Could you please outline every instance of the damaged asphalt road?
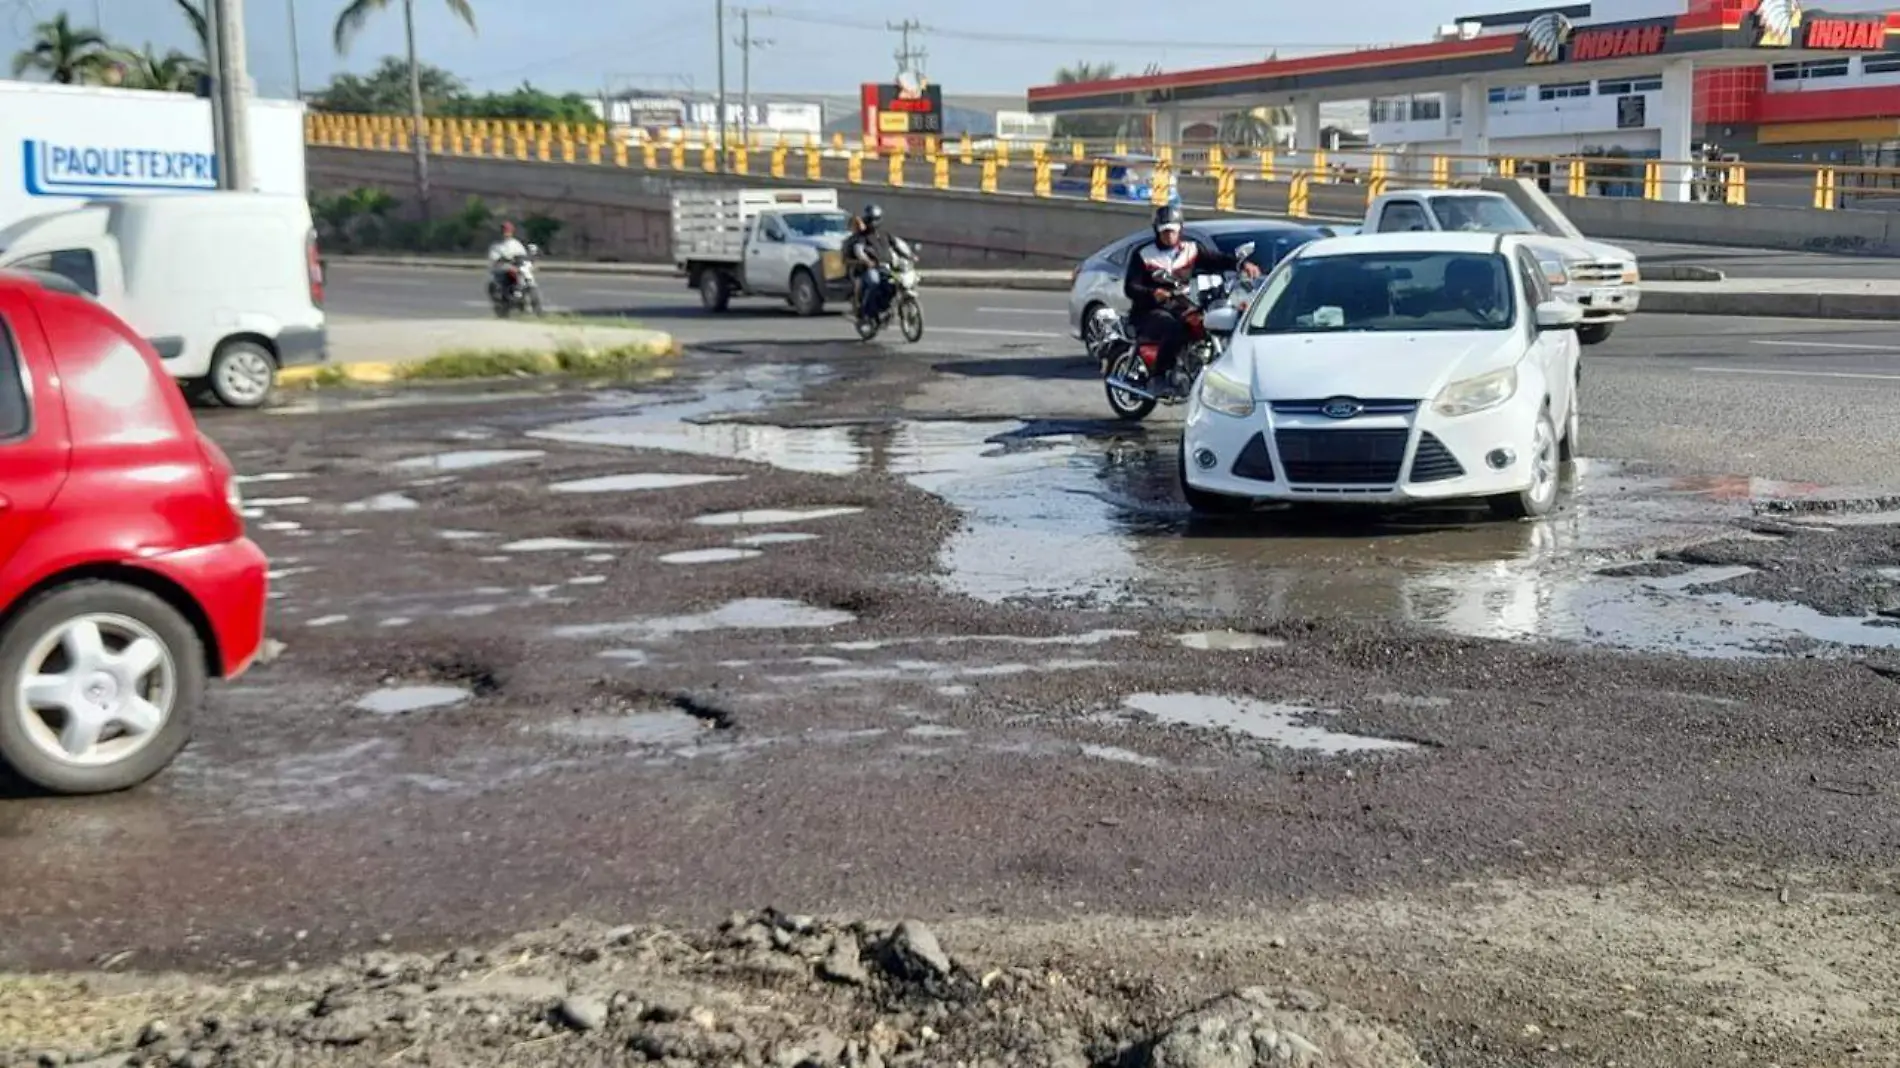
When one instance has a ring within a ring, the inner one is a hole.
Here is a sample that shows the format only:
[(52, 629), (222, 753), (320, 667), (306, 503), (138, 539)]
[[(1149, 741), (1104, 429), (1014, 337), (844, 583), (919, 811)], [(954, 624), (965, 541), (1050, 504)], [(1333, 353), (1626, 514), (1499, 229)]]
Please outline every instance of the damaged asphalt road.
[[(1856, 590), (1892, 587), (1894, 531), (1820, 513), (1773, 519), (1728, 480), (1603, 461), (1583, 465), (1576, 504), (1550, 523), (1502, 526), (1457, 513), (1321, 523), (1190, 523), (1173, 490), (1170, 426), (1125, 429), (1059, 409), (969, 413), (946, 401), (933, 363), (842, 345), (700, 352), (676, 378), (606, 388), (315, 396), (271, 415), (205, 419), (243, 473), (254, 533), (273, 556), (272, 660), (213, 695), (192, 750), (148, 789), (79, 803), (14, 798), (0, 809), (0, 967), (22, 970), (310, 970), (362, 952), (480, 950), (571, 917), (703, 931), (734, 909), (921, 919), (986, 960), (1088, 974), (1121, 1023), (1074, 1023), (1084, 1060), (1105, 1057), (1228, 986), (1305, 987), (1405, 1033), (1431, 1065), (1706, 1063), (1744, 1051), (1789, 1065), (1891, 1062), (1896, 968), (1890, 954), (1899, 696), (1881, 595), (1843, 599), (1806, 576), (1852, 568)], [(538, 994), (501, 1013), (508, 1042), (562, 1040)], [(0, 982), (0, 1052), (15, 1037)], [(1781, 486), (1782, 499), (1825, 500), (1819, 487)], [(400, 1041), (351, 1061), (388, 1064)], [(242, 1000), (231, 985), (187, 1003)], [(1019, 1063), (1067, 1063), (1042, 1047)]]

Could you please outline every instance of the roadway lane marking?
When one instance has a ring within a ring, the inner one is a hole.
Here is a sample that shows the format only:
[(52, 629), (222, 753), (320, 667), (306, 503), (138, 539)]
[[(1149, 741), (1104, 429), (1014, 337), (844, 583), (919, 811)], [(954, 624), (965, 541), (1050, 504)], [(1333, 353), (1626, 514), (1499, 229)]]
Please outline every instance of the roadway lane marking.
[(1005, 307), (979, 307), (974, 309), (980, 313), (1021, 314), (1042, 315), (1068, 315), (1064, 309)]
[(1900, 352), (1895, 346), (1850, 343), (1777, 340), (1751, 340), (1752, 344), (1764, 346), (1783, 347), (1799, 347), (1882, 352), (1891, 353)]
[(1694, 371), (1702, 373), (1753, 375), (1788, 377), (1814, 377), (1844, 379), (1900, 381), (1900, 374), (1857, 373), (1852, 372), (1784, 370), (1740, 368), (1696, 367)]

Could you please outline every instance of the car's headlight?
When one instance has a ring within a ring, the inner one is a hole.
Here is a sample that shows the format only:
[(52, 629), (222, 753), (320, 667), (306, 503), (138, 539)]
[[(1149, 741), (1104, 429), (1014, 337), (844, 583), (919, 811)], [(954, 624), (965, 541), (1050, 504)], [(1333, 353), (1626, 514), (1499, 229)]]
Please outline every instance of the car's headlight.
[(1222, 414), (1238, 418), (1252, 415), (1255, 409), (1250, 389), (1219, 372), (1210, 368), (1202, 374), (1199, 390), (1199, 400), (1203, 406)]
[(1515, 366), (1450, 383), (1440, 392), (1433, 405), (1434, 411), (1443, 416), (1454, 417), (1476, 413), (1502, 405), (1514, 396), (1518, 387), (1518, 374)]
[(1553, 287), (1559, 287), (1565, 285), (1569, 282), (1569, 272), (1565, 261), (1554, 258), (1540, 258), (1539, 262), (1545, 276), (1546, 282)]
[(1622, 275), (1622, 283), (1633, 285), (1640, 282), (1640, 272), (1638, 264), (1633, 262), (1624, 264)]

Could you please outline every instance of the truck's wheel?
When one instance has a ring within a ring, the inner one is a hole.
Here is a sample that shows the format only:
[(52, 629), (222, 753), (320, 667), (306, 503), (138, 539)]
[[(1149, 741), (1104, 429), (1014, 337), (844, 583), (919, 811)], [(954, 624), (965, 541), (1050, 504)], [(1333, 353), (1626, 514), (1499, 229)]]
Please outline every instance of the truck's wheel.
[(1581, 344), (1586, 345), (1593, 345), (1600, 344), (1611, 336), (1615, 324), (1605, 323), (1587, 324), (1578, 326), (1578, 337)]
[(791, 277), (789, 289), (791, 306), (798, 315), (808, 317), (822, 313), (824, 306), (824, 297), (813, 275), (807, 268), (801, 267), (794, 270)]
[(703, 309), (710, 312), (721, 312), (727, 309), (730, 297), (730, 289), (725, 278), (718, 270), (709, 268), (701, 271), (699, 286)]

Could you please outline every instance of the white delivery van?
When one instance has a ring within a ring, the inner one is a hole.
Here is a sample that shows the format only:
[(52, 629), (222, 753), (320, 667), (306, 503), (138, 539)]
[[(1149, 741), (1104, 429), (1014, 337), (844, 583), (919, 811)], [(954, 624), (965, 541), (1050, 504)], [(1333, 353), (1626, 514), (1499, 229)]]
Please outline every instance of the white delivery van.
[(232, 407), (258, 408), (270, 397), (277, 369), (327, 359), (322, 270), (309, 207), (300, 196), (229, 192), (120, 198), (22, 220), (0, 231), (0, 267), (46, 271), (68, 278), (118, 314), (150, 341), (172, 376)]

